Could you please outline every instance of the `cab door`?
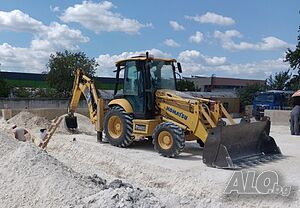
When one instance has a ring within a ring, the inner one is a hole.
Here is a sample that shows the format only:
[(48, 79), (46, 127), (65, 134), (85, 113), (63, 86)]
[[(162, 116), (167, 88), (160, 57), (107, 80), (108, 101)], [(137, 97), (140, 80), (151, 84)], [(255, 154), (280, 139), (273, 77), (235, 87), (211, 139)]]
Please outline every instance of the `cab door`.
[(126, 98), (131, 105), (133, 109), (133, 112), (134, 118), (144, 118), (145, 112), (145, 106), (144, 85), (144, 72), (143, 74), (144, 69), (142, 63), (138, 61), (127, 61), (125, 66), (124, 83), (123, 93), (125, 100)]

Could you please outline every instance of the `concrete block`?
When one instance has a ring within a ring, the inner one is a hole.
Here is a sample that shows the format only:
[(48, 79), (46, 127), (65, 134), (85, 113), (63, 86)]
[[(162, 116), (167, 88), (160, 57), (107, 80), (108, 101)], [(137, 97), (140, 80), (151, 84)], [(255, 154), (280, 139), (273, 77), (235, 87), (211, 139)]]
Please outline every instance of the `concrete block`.
[[(8, 119), (7, 120), (12, 117), (21, 112), (22, 111), (26, 111), (31, 113), (37, 116), (44, 117), (48, 119), (49, 120), (51, 120), (62, 115), (67, 113), (67, 109), (48, 108), (36, 108), (34, 109), (3, 109), (0, 111), (3, 117), (4, 117), (5, 113), (7, 114), (7, 110), (10, 110), (10, 112), (6, 115)], [(89, 117), (89, 113), (87, 108), (78, 108), (75, 112), (83, 115)]]
[(289, 122), (291, 110), (265, 110), (264, 113), (264, 115), (270, 117), (272, 126), (273, 125), (281, 125), (288, 126), (290, 125)]
[(2, 116), (4, 120), (9, 120), (12, 116), (12, 109), (2, 109), (1, 112), (2, 112)]

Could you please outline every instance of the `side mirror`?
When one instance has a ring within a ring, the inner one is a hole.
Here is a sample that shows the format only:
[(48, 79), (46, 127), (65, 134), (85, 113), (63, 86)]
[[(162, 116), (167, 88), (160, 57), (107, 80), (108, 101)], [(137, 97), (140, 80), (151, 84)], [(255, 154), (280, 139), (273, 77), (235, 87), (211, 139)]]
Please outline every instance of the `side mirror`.
[(180, 63), (178, 62), (177, 61), (177, 66), (179, 73), (182, 73), (182, 68)]

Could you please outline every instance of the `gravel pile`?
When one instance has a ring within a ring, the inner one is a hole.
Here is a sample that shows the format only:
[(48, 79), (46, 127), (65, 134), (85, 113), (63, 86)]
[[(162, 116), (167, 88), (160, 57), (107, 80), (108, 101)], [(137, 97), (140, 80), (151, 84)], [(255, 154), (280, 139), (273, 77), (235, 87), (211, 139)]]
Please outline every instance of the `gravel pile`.
[[(77, 128), (76, 132), (70, 132), (66, 127), (66, 125), (64, 119), (63, 119), (61, 123), (57, 129), (58, 134), (59, 133), (66, 134), (83, 134), (92, 135), (96, 135), (96, 132), (95, 127), (92, 123), (90, 119), (90, 118), (87, 117), (83, 115), (75, 113), (76, 118), (77, 116), (78, 130)], [(64, 116), (68, 115), (66, 114), (62, 116)]]
[(106, 180), (96, 175), (89, 177), (84, 176), (76, 172), (45, 152), (39, 149), (33, 144), (25, 142), (19, 142), (0, 131), (0, 202), (0, 207), (6, 208), (13, 207), (107, 207), (161, 207), (160, 203), (154, 195), (147, 191), (143, 191), (119, 180), (107, 183)]
[(30, 130), (37, 129), (46, 128), (50, 127), (50, 121), (43, 117), (40, 117), (35, 115), (31, 113), (26, 111), (22, 111), (7, 121), (7, 123), (11, 125), (15, 124), (20, 127), (24, 127), (27, 129), (32, 129)]

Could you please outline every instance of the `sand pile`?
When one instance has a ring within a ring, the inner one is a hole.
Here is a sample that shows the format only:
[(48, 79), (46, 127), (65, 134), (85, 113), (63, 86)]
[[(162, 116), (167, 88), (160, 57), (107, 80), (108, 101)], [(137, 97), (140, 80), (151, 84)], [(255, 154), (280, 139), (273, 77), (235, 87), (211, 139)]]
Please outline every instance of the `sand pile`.
[(0, 207), (62, 207), (72, 205), (76, 201), (85, 196), (96, 193), (97, 191), (92, 182), (88, 182), (83, 180), (81, 175), (77, 173), (46, 153), (42, 151), (32, 144), (28, 143), (16, 142), (12, 139), (0, 133), (0, 137), (1, 149), (5, 149), (5, 147), (10, 147), (5, 154), (2, 154), (0, 160), (0, 185), (0, 200), (1, 202)]
[[(92, 135), (96, 135), (96, 132), (95, 127), (92, 123), (90, 119), (90, 118), (87, 117), (83, 115), (76, 113), (75, 114), (76, 118), (77, 116), (78, 129), (74, 132), (70, 132), (66, 127), (66, 125), (64, 119), (63, 119), (61, 123), (57, 129), (57, 132), (64, 134), (83, 134)], [(66, 114), (62, 116), (64, 116), (68, 115)]]
[(160, 203), (151, 193), (137, 189), (132, 188), (132, 186), (121, 181), (114, 181), (107, 185), (105, 180), (97, 176), (87, 177), (81, 175), (49, 155), (32, 144), (28, 143), (18, 142), (4, 133), (0, 132), (0, 202), (0, 207), (6, 208), (11, 207), (160, 207)]
[(50, 121), (43, 117), (40, 117), (35, 115), (31, 113), (26, 111), (22, 111), (7, 121), (8, 124), (16, 124), (17, 126), (24, 127), (27, 129), (34, 129), (49, 128), (51, 123), (50, 122)]
[[(20, 127), (23, 127), (27, 129), (32, 133), (34, 132), (33, 130), (44, 128), (48, 129), (51, 125), (51, 121), (43, 117), (37, 116), (31, 113), (26, 111), (22, 111), (7, 121), (7, 124), (4, 126), (8, 129), (10, 129), (13, 124), (15, 124)], [(64, 119), (62, 121), (56, 131), (63, 134), (71, 134), (78, 133), (90, 135), (96, 135), (95, 127), (94, 126), (89, 118), (80, 114), (75, 113), (75, 116), (77, 116), (78, 128), (76, 132), (70, 132), (66, 127)], [(62, 116), (66, 116), (66, 113), (65, 115)]]

